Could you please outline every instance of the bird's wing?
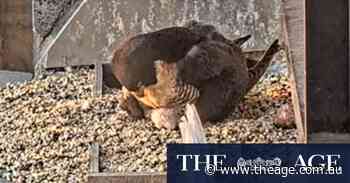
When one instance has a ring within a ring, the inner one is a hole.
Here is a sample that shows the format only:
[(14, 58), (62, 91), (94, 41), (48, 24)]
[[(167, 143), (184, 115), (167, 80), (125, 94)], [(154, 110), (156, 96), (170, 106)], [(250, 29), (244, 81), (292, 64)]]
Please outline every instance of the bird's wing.
[(241, 52), (240, 48), (228, 45), (224, 43), (217, 41), (209, 41), (211, 40), (202, 42), (201, 43), (192, 47), (192, 48), (183, 59), (179, 61), (178, 65), (179, 69), (179, 75), (185, 82), (195, 86), (200, 86), (202, 82), (216, 77), (222, 73), (224, 69), (229, 69), (230, 67), (234, 67), (235, 63), (233, 62), (245, 62), (245, 59)]
[(271, 62), (275, 54), (281, 49), (278, 40), (275, 40), (265, 52), (264, 54), (259, 61), (257, 61), (255, 65), (249, 68), (249, 82), (248, 86), (247, 91), (251, 89), (258, 81), (263, 75), (267, 69)]
[(250, 35), (243, 36), (233, 40), (228, 39), (216, 29), (216, 27), (212, 25), (203, 23), (204, 22), (199, 22), (195, 20), (191, 20), (186, 23), (185, 23), (184, 27), (188, 28), (189, 29), (198, 35), (202, 37), (204, 37), (210, 40), (219, 41), (223, 42), (229, 45), (234, 45), (240, 47), (249, 40), (252, 36)]

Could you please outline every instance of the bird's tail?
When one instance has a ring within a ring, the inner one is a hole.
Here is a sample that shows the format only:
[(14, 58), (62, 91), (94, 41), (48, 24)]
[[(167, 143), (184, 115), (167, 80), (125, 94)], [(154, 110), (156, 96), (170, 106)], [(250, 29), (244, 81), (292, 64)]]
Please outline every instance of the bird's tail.
[[(246, 58), (248, 59), (247, 66), (248, 64), (249, 79), (249, 83), (247, 89), (248, 92), (258, 81), (263, 75), (267, 69), (271, 62), (275, 54), (281, 50), (281, 46), (279, 44), (278, 38), (277, 40), (275, 40), (265, 52), (264, 54), (259, 61), (255, 61), (250, 58)], [(249, 63), (257, 63), (254, 65), (249, 66)]]
[(215, 40), (219, 40), (231, 46), (241, 47), (239, 48), (241, 48), (243, 44), (247, 42), (251, 37), (251, 35), (248, 35), (241, 37), (231, 40), (230, 40), (226, 38), (221, 34), (217, 32), (216, 33), (215, 35), (214, 33)]

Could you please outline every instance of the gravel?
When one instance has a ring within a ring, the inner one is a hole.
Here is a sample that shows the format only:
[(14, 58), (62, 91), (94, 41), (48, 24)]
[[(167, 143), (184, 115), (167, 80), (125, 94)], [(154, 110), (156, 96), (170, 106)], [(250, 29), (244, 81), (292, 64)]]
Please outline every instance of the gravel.
[[(86, 182), (88, 167), (88, 151), (90, 143), (98, 142), (101, 146), (101, 156), (102, 172), (138, 172), (143, 171), (152, 172), (164, 172), (166, 168), (166, 143), (180, 143), (181, 139), (179, 131), (170, 131), (163, 129), (157, 129), (153, 123), (146, 119), (135, 121), (129, 118), (126, 113), (120, 109), (117, 100), (118, 91), (107, 90), (107, 94), (100, 97), (92, 97), (94, 72), (85, 67), (69, 72), (51, 74), (44, 79), (27, 82), (20, 84), (10, 84), (0, 89), (0, 177), (14, 182), (65, 182)], [(276, 112), (280, 107), (291, 103), (289, 83), (285, 76), (266, 76), (267, 79), (261, 82), (246, 96), (244, 100), (226, 120), (220, 122), (204, 124), (209, 142), (214, 143), (296, 143), (296, 129), (280, 129), (274, 124)]]
[[(10, 84), (0, 89), (0, 180), (5, 179), (12, 182), (86, 182), (89, 158), (88, 151), (90, 144), (97, 142), (101, 145), (101, 159), (102, 171), (107, 172), (164, 172), (166, 168), (165, 147), (166, 143), (180, 143), (181, 139), (179, 131), (170, 131), (163, 129), (157, 129), (151, 121), (146, 119), (136, 121), (129, 118), (126, 113), (120, 109), (117, 100), (118, 91), (107, 90), (107, 94), (100, 97), (93, 97), (93, 91), (94, 72), (86, 67), (68, 72), (52, 73), (44, 79), (25, 82), (21, 84)], [(291, 106), (291, 100), (289, 83), (286, 76), (287, 70), (287, 62), (272, 64), (269, 70), (270, 75), (264, 75), (264, 80), (258, 83), (229, 117), (221, 122), (204, 124), (208, 141), (212, 143), (296, 143), (296, 128), (278, 128), (278, 111), (286, 106)], [(42, 38), (47, 37), (58, 25), (62, 18), (79, 0), (34, 0), (35, 28)], [(290, 116), (290, 122), (295, 120)]]

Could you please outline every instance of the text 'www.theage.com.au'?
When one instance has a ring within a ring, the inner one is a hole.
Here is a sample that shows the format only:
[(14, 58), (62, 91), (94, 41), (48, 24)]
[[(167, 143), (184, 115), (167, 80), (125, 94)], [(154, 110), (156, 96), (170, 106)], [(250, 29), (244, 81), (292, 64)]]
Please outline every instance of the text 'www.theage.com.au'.
[[(305, 157), (301, 155), (297, 157), (293, 166), (282, 166), (282, 160), (277, 157), (273, 159), (269, 160), (265, 160), (259, 157), (255, 159), (251, 160), (247, 160), (243, 158), (239, 158), (231, 167), (226, 161), (227, 155), (206, 155), (202, 156), (196, 155), (177, 155), (177, 160), (182, 161), (181, 172), (187, 172), (189, 171), (198, 172), (203, 171), (206, 175), (210, 176), (217, 175), (239, 175), (243, 176), (260, 175), (271, 175), (285, 177), (297, 175), (343, 175), (343, 168), (337, 164), (340, 159), (341, 159), (341, 155), (332, 154), (328, 155), (315, 154), (308, 157)], [(191, 171), (189, 167), (192, 167)]]

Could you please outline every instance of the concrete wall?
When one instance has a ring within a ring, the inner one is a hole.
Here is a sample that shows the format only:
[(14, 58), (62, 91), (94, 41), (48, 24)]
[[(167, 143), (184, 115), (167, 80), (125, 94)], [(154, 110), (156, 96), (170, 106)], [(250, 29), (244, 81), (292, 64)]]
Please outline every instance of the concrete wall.
[(32, 18), (32, 4), (31, 0), (0, 0), (0, 70), (9, 70), (31, 72), (33, 71), (33, 66), (32, 62), (33, 54), (32, 55), (33, 47)]
[(36, 33), (38, 33), (42, 39), (46, 38), (56, 27), (60, 27), (60, 20), (67, 14), (69, 14), (70, 9), (73, 8), (75, 3), (81, 2), (81, 0), (33, 0), (34, 4), (34, 10), (35, 22), (34, 22)]
[(274, 39), (280, 36), (280, 0), (270, 0), (266, 1), (258, 0), (83, 0), (83, 2), (73, 19), (70, 20), (62, 31), (52, 34), (49, 38), (49, 42), (39, 55), (38, 58), (46, 67), (60, 67), (68, 65), (74, 65), (100, 63), (110, 62), (112, 52), (116, 45), (127, 36), (137, 33), (153, 31), (162, 28), (177, 25), (182, 25), (191, 18), (213, 24), (222, 32), (230, 38), (248, 34), (253, 34), (253, 39), (249, 42), (248, 47), (255, 48), (265, 48)]

